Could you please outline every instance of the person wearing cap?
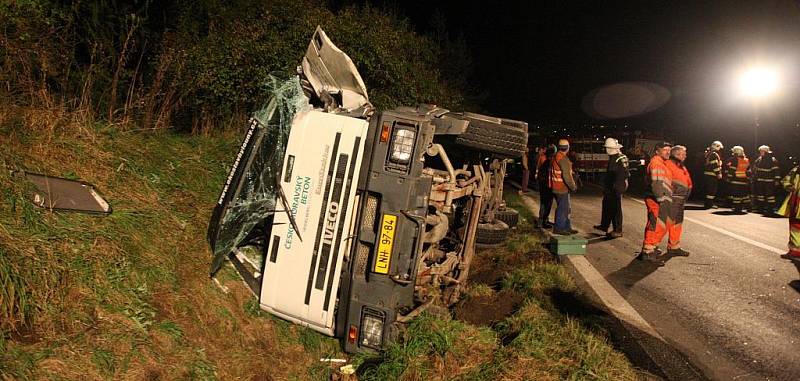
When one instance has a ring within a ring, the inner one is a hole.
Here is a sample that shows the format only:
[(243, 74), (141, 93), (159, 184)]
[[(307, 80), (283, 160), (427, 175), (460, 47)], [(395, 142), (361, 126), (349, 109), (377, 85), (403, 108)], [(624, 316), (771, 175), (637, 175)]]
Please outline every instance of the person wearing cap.
[(732, 210), (737, 213), (743, 212), (743, 208), (749, 206), (750, 202), (750, 192), (748, 171), (750, 163), (744, 152), (744, 148), (740, 146), (734, 146), (732, 149), (732, 157), (725, 163), (726, 174), (725, 176), (727, 181), (729, 198), (731, 203)]
[(789, 218), (789, 239), (788, 246), (789, 252), (780, 257), (793, 260), (800, 263), (800, 166), (795, 166), (782, 180), (782, 186), (789, 193), (779, 209), (778, 214)]
[(556, 200), (556, 213), (553, 233), (563, 235), (577, 234), (577, 230), (572, 229), (570, 218), (570, 192), (577, 192), (577, 185), (573, 176), (572, 163), (567, 156), (569, 149), (569, 142), (565, 139), (559, 139), (557, 150), (553, 158), (550, 170), (549, 183)]
[(645, 187), (645, 203), (647, 211), (647, 222), (645, 227), (644, 238), (642, 249), (638, 257), (640, 260), (656, 262), (660, 266), (664, 264), (659, 257), (660, 252), (657, 248), (668, 231), (667, 224), (671, 224), (672, 208), (672, 192), (671, 175), (666, 166), (666, 160), (669, 160), (671, 144), (666, 142), (662, 142), (655, 145), (655, 152), (646, 168)]
[(715, 200), (718, 192), (719, 184), (723, 177), (722, 171), (723, 161), (720, 155), (720, 151), (723, 147), (723, 144), (719, 141), (715, 141), (706, 149), (705, 156), (704, 172), (705, 200), (704, 207), (707, 209), (715, 207)]
[(754, 162), (751, 167), (752, 169), (751, 174), (754, 183), (753, 190), (755, 202), (755, 211), (768, 215), (772, 215), (776, 203), (775, 190), (781, 183), (780, 169), (777, 161), (769, 146), (763, 145), (758, 148), (759, 152), (759, 156)]
[(687, 154), (686, 146), (676, 145), (670, 149), (670, 158), (665, 163), (671, 178), (672, 199), (671, 208), (671, 216), (667, 221), (668, 239), (667, 254), (673, 256), (688, 256), (689, 252), (681, 248), (682, 222), (684, 218), (684, 214), (685, 204), (691, 193), (693, 185), (688, 169), (684, 164)]
[[(628, 159), (620, 150), (623, 146), (615, 139), (610, 137), (605, 140), (604, 147), (609, 158), (603, 184), (603, 194), (601, 218), (600, 224), (593, 227), (596, 229), (602, 231), (612, 238), (622, 237), (622, 219), (623, 219), (621, 198), (623, 193), (627, 190), (628, 184), (628, 179), (630, 176)], [(608, 229), (613, 226), (613, 230), (609, 234)]]

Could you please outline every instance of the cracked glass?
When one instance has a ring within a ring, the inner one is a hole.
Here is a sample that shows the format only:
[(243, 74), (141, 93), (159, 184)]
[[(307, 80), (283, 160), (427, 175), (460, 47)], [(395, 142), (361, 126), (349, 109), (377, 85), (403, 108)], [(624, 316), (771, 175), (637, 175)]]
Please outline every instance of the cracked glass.
[(236, 159), (243, 161), (234, 165), (243, 166), (244, 170), (238, 184), (230, 184), (231, 189), (227, 192), (235, 192), (220, 220), (215, 243), (213, 248), (215, 257), (222, 259), (230, 253), (240, 247), (255, 246), (262, 250), (249, 249), (239, 251), (248, 258), (257, 271), (260, 271), (263, 260), (264, 247), (268, 241), (268, 235), (274, 213), (284, 212), (279, 196), (278, 182), (282, 167), (293, 119), (297, 113), (311, 108), (301, 86), (300, 79), (296, 76), (285, 81), (272, 76), (269, 85), (271, 96), (266, 106), (254, 113), (251, 122), (251, 128), (246, 139), (253, 139), (252, 151)]

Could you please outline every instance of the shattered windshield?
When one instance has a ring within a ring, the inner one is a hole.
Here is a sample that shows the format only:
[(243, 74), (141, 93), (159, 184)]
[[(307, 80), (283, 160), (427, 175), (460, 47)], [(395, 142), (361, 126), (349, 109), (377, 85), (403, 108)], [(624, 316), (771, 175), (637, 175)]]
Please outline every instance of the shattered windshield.
[(270, 86), (272, 94), (266, 106), (254, 114), (251, 125), (219, 202), (220, 213), (218, 221), (212, 221), (212, 225), (216, 224), (216, 231), (210, 237), (215, 257), (212, 274), (218, 269), (223, 259), (237, 247), (247, 244), (263, 245), (267, 238), (266, 233), (274, 213), (283, 209), (279, 200), (278, 179), (282, 166), (292, 122), (297, 113), (310, 107), (302, 89), (299, 78), (295, 76), (288, 80), (280, 80), (272, 76)]

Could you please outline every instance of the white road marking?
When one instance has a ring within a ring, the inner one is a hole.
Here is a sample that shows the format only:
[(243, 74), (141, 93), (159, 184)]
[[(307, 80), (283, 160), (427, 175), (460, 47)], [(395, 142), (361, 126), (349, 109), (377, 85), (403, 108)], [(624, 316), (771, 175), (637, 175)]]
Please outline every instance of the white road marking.
[[(774, 253), (780, 254), (784, 254), (788, 251), (780, 249), (771, 246), (748, 238), (718, 227), (708, 223), (697, 220), (693, 218), (688, 217), (684, 217), (684, 220), (690, 221), (697, 224), (720, 233), (741, 241)], [(631, 197), (626, 197), (634, 201), (644, 205), (645, 203), (644, 201)]]
[[(621, 296), (611, 284), (596, 269), (583, 255), (566, 255), (560, 257), (570, 263), (577, 273), (586, 283), (591, 289), (610, 313), (620, 320), (648, 334), (653, 337), (663, 341), (662, 337), (628, 302), (625, 298)], [(526, 195), (522, 195), (523, 204), (532, 212), (538, 213), (538, 207), (531, 197)]]
[(658, 339), (663, 340), (661, 336), (607, 281), (585, 257), (581, 255), (565, 255), (566, 259), (570, 262), (575, 269), (591, 288), (600, 300), (615, 317)]

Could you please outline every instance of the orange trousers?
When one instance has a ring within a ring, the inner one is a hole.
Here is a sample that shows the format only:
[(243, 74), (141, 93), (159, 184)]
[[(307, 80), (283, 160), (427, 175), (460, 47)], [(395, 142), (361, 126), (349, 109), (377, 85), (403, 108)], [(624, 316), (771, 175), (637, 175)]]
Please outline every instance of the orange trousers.
[(647, 210), (647, 222), (645, 227), (643, 249), (648, 252), (654, 250), (662, 241), (665, 235), (669, 234), (668, 249), (676, 249), (680, 247), (680, 240), (682, 233), (682, 206), (678, 212), (680, 217), (674, 216), (672, 203), (665, 203), (659, 204), (654, 198), (646, 198), (645, 202)]

